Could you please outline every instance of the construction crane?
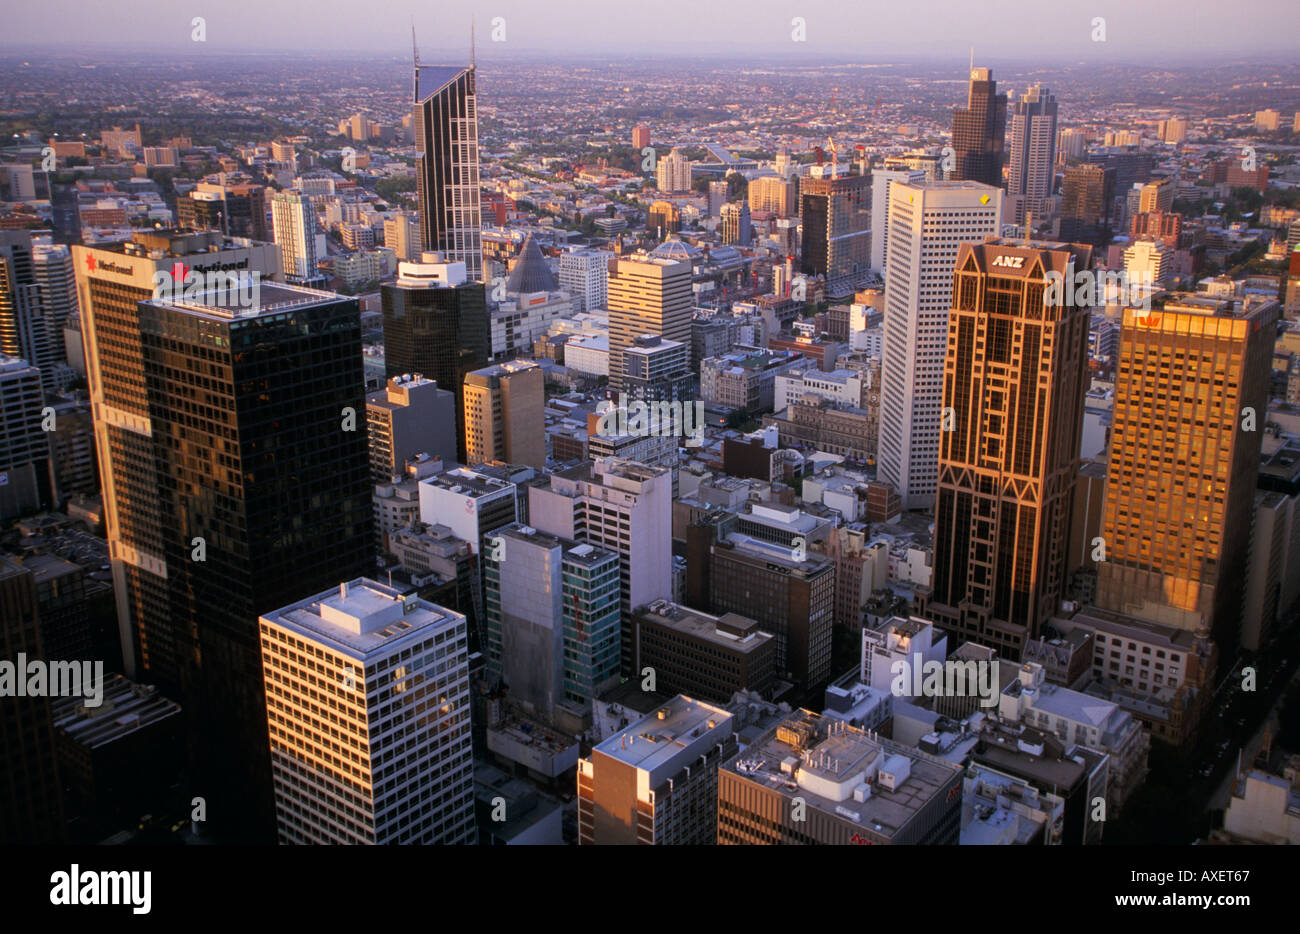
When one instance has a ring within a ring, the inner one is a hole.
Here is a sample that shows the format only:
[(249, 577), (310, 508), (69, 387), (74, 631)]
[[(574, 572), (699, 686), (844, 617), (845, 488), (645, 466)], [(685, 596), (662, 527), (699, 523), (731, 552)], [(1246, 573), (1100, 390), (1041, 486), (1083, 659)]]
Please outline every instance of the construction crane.
[(832, 138), (828, 134), (827, 141), (829, 150), (832, 156), (832, 176), (834, 176), (837, 168), (838, 160), (838, 155), (837, 150)]

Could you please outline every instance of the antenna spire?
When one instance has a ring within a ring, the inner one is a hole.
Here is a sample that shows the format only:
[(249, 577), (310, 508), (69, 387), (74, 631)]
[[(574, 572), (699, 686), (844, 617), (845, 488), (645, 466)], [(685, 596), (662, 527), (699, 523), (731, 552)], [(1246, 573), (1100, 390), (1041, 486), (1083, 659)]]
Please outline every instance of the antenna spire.
[(476, 21), (476, 16), (472, 13), (471, 20), (471, 69), (476, 69), (476, 39), (475, 35)]
[(970, 48), (970, 70), (974, 71), (974, 50), (972, 45)]
[(418, 47), (416, 43), (416, 34), (414, 20), (412, 16), (411, 25), (413, 56), (413, 60), (414, 66), (418, 69), (420, 63), (419, 62)]

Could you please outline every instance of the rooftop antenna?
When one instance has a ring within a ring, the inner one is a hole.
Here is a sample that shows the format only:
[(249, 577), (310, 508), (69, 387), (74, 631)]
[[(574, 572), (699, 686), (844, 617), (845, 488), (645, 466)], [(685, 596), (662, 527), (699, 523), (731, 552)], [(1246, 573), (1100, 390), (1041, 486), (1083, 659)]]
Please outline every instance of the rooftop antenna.
[(476, 39), (475, 35), (476, 17), (473, 13), (471, 19), (471, 70), (476, 69)]
[(973, 71), (974, 69), (974, 51), (973, 46), (970, 49), (970, 70)]

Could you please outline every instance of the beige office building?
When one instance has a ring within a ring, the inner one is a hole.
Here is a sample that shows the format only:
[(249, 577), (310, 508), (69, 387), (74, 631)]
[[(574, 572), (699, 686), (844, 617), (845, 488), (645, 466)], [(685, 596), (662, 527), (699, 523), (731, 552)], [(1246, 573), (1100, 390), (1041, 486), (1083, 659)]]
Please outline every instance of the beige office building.
[(463, 389), (467, 460), (470, 466), (492, 461), (543, 468), (546, 464), (544, 372), (538, 365), (529, 361), (518, 360), (473, 371), (466, 375)]

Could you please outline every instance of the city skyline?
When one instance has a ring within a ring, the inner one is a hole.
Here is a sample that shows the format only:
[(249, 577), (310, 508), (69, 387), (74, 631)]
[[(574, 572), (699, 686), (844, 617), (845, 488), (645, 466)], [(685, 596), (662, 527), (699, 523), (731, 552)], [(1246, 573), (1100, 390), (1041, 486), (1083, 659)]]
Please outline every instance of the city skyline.
[[(0, 842), (172, 845), (255, 844), (1093, 846), (1176, 845), (1199, 867), (1217, 845), (1300, 843), (1300, 59), (1285, 3), (1073, 7), (939, 0), (920, 17), (824, 0), (733, 9), (671, 1), (642, 11), (600, 3), (358, 9), (330, 0), (183, 10), (156, 0), (127, 0), (109, 16), (73, 16), (60, 1), (15, 13), (0, 61), (0, 697)], [(1141, 891), (1136, 874), (1087, 898)], [(54, 52), (38, 26), (67, 17)]]

